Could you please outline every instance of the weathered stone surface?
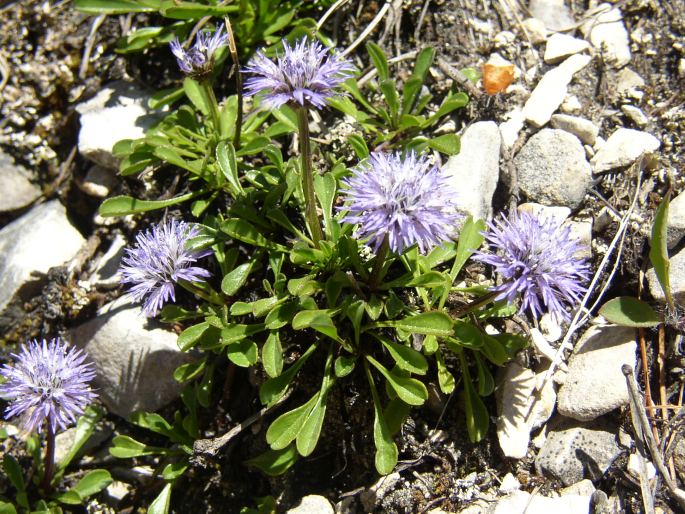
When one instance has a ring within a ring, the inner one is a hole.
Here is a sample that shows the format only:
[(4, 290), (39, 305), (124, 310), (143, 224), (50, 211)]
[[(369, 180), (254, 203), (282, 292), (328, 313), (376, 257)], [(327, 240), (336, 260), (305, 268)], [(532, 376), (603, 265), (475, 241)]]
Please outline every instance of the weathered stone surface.
[(458, 192), (459, 205), (461, 210), (477, 219), (488, 219), (492, 217), (492, 200), (499, 178), (499, 157), (501, 142), (501, 137), (497, 125), (492, 121), (476, 123), (467, 128), (461, 138), (461, 150), (459, 154), (450, 157), (443, 169), (451, 178), (451, 182)]
[(616, 439), (617, 427), (603, 420), (599, 419), (589, 424), (580, 424), (576, 421), (556, 417), (557, 427), (551, 427), (546, 439), (536, 458), (536, 469), (539, 474), (560, 480), (564, 485), (568, 486), (586, 478), (593, 480), (599, 480), (622, 451)]
[(97, 373), (95, 383), (101, 399), (110, 411), (125, 418), (135, 411), (155, 411), (177, 398), (183, 386), (174, 380), (173, 373), (177, 367), (192, 360), (189, 355), (180, 351), (176, 343), (177, 334), (153, 326), (154, 322), (145, 318), (140, 307), (119, 301), (104, 307), (96, 318), (72, 329), (70, 341), (86, 351), (95, 365)]
[(681, 193), (670, 202), (667, 223), (667, 245), (669, 249), (675, 248), (685, 235), (685, 193)]
[(630, 165), (642, 156), (646, 154), (652, 153), (659, 149), (661, 144), (659, 140), (651, 134), (633, 129), (619, 128), (608, 139), (593, 158), (591, 162), (595, 173), (599, 173)]
[(547, 205), (564, 206), (574, 209), (582, 203), (586, 193), (592, 185), (592, 175), (590, 166), (585, 157), (585, 152), (578, 138), (562, 130), (544, 129), (531, 137), (514, 159), (520, 189), (531, 201)]
[(547, 31), (545, 25), (543, 21), (536, 18), (527, 18), (521, 23), (525, 29), (528, 36), (533, 44), (539, 44), (545, 42), (547, 38)]
[(303, 497), (300, 503), (296, 506), (288, 510), (286, 514), (334, 514), (334, 510), (332, 505), (325, 497), (317, 495), (308, 495)]
[(570, 56), (587, 50), (590, 46), (588, 42), (584, 40), (575, 38), (569, 35), (560, 33), (556, 33), (548, 38), (544, 56), (544, 61), (549, 64), (555, 64)]
[(515, 363), (509, 363), (499, 378), (498, 403), (499, 416), (497, 423), (497, 433), (500, 446), (505, 456), (513, 458), (522, 458), (526, 456), (532, 430), (542, 425), (551, 415), (555, 405), (556, 396), (552, 381), (548, 383), (533, 406), (528, 416), (529, 400), (535, 395), (536, 387), (541, 381), (543, 373), (537, 375), (532, 370), (522, 367)]
[(534, 495), (524, 491), (516, 491), (510, 495), (497, 501), (494, 507), (490, 510), (490, 514), (577, 514), (590, 512), (590, 496), (568, 495), (554, 498), (543, 496), (538, 494)]
[(599, 132), (599, 128), (589, 120), (579, 117), (562, 114), (556, 114), (551, 117), (551, 123), (552, 127), (566, 131), (576, 136), (584, 143), (590, 145), (594, 145)]
[(577, 54), (563, 61), (560, 65), (548, 71), (541, 79), (524, 105), (523, 112), (526, 120), (535, 127), (541, 127), (549, 121), (552, 115), (559, 107), (567, 94), (568, 86), (576, 73), (585, 67), (591, 60), (590, 56)]
[(595, 14), (580, 28), (590, 41), (594, 48), (602, 52), (605, 62), (617, 68), (624, 66), (630, 62), (631, 56), (627, 31), (624, 25), (620, 9), (616, 8), (612, 8), (610, 4), (604, 4), (600, 5), (594, 12)]
[(395, 472), (382, 477), (373, 485), (368, 490), (361, 493), (360, 498), (363, 506), (366, 512), (373, 512), (382, 499), (393, 490), (401, 478), (399, 473)]
[(21, 166), (15, 164), (11, 157), (0, 151), (0, 191), (6, 192), (0, 196), (0, 212), (8, 212), (24, 208), (37, 200), (41, 194), (40, 188), (29, 180), (29, 172)]
[(95, 165), (88, 171), (81, 186), (82, 190), (87, 194), (97, 198), (106, 198), (117, 184), (117, 179), (113, 171), (102, 167), (102, 166)]
[(563, 0), (530, 0), (528, 8), (531, 14), (536, 18), (541, 20), (549, 30), (556, 31), (567, 30), (575, 24), (575, 20), (569, 8)]
[(647, 125), (649, 121), (647, 117), (643, 111), (637, 107), (630, 105), (622, 105), (621, 110), (626, 117), (635, 124), (638, 128), (643, 128)]
[(127, 243), (126, 239), (118, 233), (112, 241), (108, 250), (102, 257), (98, 263), (92, 277), (90, 279), (94, 285), (98, 286), (111, 287), (120, 283), (121, 277), (119, 271), (118, 272)]
[(24, 286), (32, 281), (32, 272), (45, 273), (52, 267), (61, 265), (75, 256), (85, 240), (68, 220), (64, 206), (56, 199), (35, 207), (0, 230), (0, 312), (5, 308), (15, 294)]
[(565, 382), (560, 388), (558, 398), (558, 410), (562, 415), (583, 421), (594, 419), (628, 403), (629, 399), (625, 378), (620, 368), (626, 363), (634, 368), (636, 361), (636, 352), (635, 332), (633, 328), (607, 325), (592, 327), (586, 331), (576, 345), (568, 363), (568, 371)]
[(130, 83), (120, 81), (109, 84), (94, 97), (86, 102), (79, 104), (76, 108), (80, 115), (81, 127), (78, 144), (79, 152), (86, 158), (106, 168), (117, 170), (119, 161), (112, 153), (112, 146), (122, 139), (135, 139), (143, 137), (146, 129), (159, 119), (159, 114), (146, 107), (149, 94)]
[[(55, 462), (59, 464), (63, 461), (71, 450), (76, 439), (77, 427), (72, 427), (60, 433), (55, 437)], [(112, 427), (109, 423), (99, 422), (95, 427), (92, 434), (85, 443), (80, 451), (81, 454), (89, 453), (107, 440), (113, 432)]]

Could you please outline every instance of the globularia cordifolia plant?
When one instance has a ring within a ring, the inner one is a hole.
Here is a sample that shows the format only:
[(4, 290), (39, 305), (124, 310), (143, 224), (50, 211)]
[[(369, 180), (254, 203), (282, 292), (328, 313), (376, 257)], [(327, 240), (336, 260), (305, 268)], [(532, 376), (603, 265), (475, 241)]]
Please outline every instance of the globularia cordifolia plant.
[[(189, 384), (183, 399), (189, 413), (160, 428), (159, 415), (141, 415), (135, 422), (170, 438), (185, 451), (158, 450), (174, 461), (165, 476), (171, 483), (188, 465), (187, 455), (202, 432), (195, 409), (213, 405), (211, 388), (223, 359), (240, 368), (261, 364), (265, 375), (259, 390), (260, 401), (269, 408), (282, 401), (303, 372), (320, 380), (320, 386), (301, 405), (292, 405), (271, 422), (265, 434), (270, 450), (248, 462), (269, 474), (283, 473), (301, 457), (312, 454), (324, 430), (329, 396), (339, 383), (368, 393), (368, 408), (372, 409), (376, 469), (390, 474), (399, 458), (394, 438), (413, 407), (422, 406), (428, 397), (427, 381), (435, 381), (444, 394), (453, 393), (459, 375), (468, 435), (475, 442), (485, 435), (490, 419), (482, 399), (495, 388), (489, 362), (501, 366), (528, 343), (523, 333), (485, 332), (484, 326), (504, 327), (503, 319), (522, 309), (536, 317), (547, 311), (563, 319), (575, 307), (589, 273), (588, 265), (576, 257), (579, 246), (565, 229), (526, 215), (512, 215), (487, 224), (458, 214), (459, 199), (440, 163), (439, 151), (449, 155), (458, 151), (458, 136), (433, 138), (430, 130), (469, 100), (460, 92), (451, 92), (439, 103), (422, 91), (435, 53), (429, 49), (420, 52), (411, 77), (399, 88), (382, 51), (372, 43), (366, 47), (379, 76), (362, 91), (354, 76), (354, 67), (345, 59), (314, 41), (301, 39), (269, 53), (259, 51), (243, 69), (250, 108), (238, 129), (233, 121), (243, 119), (240, 91), (219, 103), (199, 91), (212, 85), (210, 72), (202, 85), (192, 76), (183, 81), (189, 102), (177, 108), (140, 140), (119, 143), (122, 174), (131, 175), (145, 166), (172, 167), (187, 178), (185, 191), (175, 197), (141, 203), (129, 197), (111, 198), (100, 209), (102, 215), (123, 215), (189, 202), (186, 221), (194, 228), (174, 240), (172, 256), (187, 255), (180, 270), (156, 241), (140, 260), (131, 259), (141, 248), (129, 250), (125, 268), (149, 314), (158, 314), (161, 320), (185, 324), (177, 344), (185, 351), (197, 349), (200, 359), (177, 370), (176, 378)], [(329, 106), (351, 117), (355, 133), (343, 139), (329, 133), (315, 139), (310, 136), (309, 109)], [(464, 267), (486, 238), (490, 250), (477, 253), (477, 266), (490, 268), (499, 280), (494, 286), (475, 283)], [(197, 305), (173, 306), (173, 286), (179, 283), (197, 295)], [(192, 271), (201, 252), (214, 255), (204, 262), (214, 273)], [(130, 456), (130, 441), (116, 440), (112, 454)], [(299, 152), (287, 150), (295, 133), (299, 141)], [(556, 253), (542, 251), (542, 244), (555, 245)], [(383, 134), (383, 124), (391, 126), (391, 133)], [(211, 122), (215, 111), (220, 123)]]
[[(72, 424), (77, 422), (97, 396), (90, 384), (95, 376), (95, 368), (83, 351), (69, 346), (60, 339), (34, 340), (22, 345), (19, 352), (10, 356), (15, 363), (2, 365), (0, 375), (4, 380), (0, 385), (0, 398), (9, 402), (4, 414), (7, 420), (17, 419), (20, 426), (27, 434), (45, 434), (46, 447), (40, 484), (44, 498), (52, 490), (54, 479), (62, 473), (79, 448), (83, 445), (92, 431), (93, 418), (84, 422), (81, 433), (67, 457), (63, 459), (55, 474), (55, 438), (58, 430), (65, 430)], [(81, 503), (84, 498), (105, 488), (111, 481), (109, 473), (103, 470), (93, 470), (73, 488), (54, 497), (58, 502), (70, 504)], [(17, 490), (16, 503), (27, 510), (29, 505), (25, 482), (20, 469), (14, 458), (7, 454), (3, 457), (3, 466)], [(83, 434), (85, 423), (92, 427), (90, 433)], [(91, 411), (90, 418), (96, 415)]]

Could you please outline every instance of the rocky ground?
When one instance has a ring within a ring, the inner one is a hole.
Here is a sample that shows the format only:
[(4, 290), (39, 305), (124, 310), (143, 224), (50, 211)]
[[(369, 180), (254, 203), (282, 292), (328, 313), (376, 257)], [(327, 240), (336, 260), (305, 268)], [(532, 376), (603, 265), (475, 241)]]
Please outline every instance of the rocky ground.
[[(657, 512), (683, 512), (637, 449), (641, 441), (631, 419), (630, 399), (621, 365), (631, 365), (643, 390), (643, 368), (650, 370), (653, 402), (670, 408), (654, 413), (656, 433), (668, 446), (666, 463), (676, 482), (685, 484), (685, 445), (676, 414), (682, 406), (684, 371), (682, 336), (672, 327), (660, 333), (611, 326), (596, 317), (597, 307), (615, 295), (639, 295), (657, 305), (664, 298), (648, 262), (648, 242), (654, 210), (670, 187), (674, 196), (668, 223), (672, 286), (678, 299), (685, 299), (685, 199), (682, 174), (685, 125), (685, 6), (682, 2), (630, 0), (607, 4), (557, 0), (532, 0), (527, 6), (515, 1), (394, 1), (370, 37), (399, 59), (398, 74), (407, 70), (404, 55), (422, 45), (435, 45), (439, 59), (431, 73), (435, 94), (448, 90), (460, 68), (513, 71), (513, 83), (496, 95), (485, 94), (481, 87), (471, 91), (471, 103), (437, 131), (461, 133), (461, 153), (447, 161), (468, 213), (483, 218), (515, 206), (566, 222), (585, 243), (599, 279), (585, 314), (571, 331), (544, 318), (531, 326), (531, 347), (499, 372), (497, 394), (488, 402), (495, 422), (485, 442), (469, 444), (457, 404), (436, 391), (426, 408), (415, 412), (398, 439), (401, 463), (394, 474), (379, 479), (356, 445), (353, 419), (325, 432), (318, 451), (281, 478), (268, 479), (240, 463), (264, 447), (260, 425), (214, 467), (193, 469), (174, 495), (175, 512), (206, 511), (237, 511), (258, 496), (275, 496), (282, 510), (294, 513), (324, 512), (613, 513), (646, 511), (640, 485), (647, 482)], [(155, 75), (143, 63), (157, 54), (125, 58), (113, 52), (114, 41), (131, 25), (132, 18), (109, 17), (93, 32), (93, 19), (75, 12), (68, 2), (9, 2), (0, 7), (0, 91), (0, 188), (7, 193), (0, 197), (0, 318), (3, 360), (12, 344), (34, 337), (61, 333), (87, 350), (97, 366), (99, 394), (108, 411), (89, 459), (105, 462), (116, 479), (96, 508), (123, 512), (147, 505), (160, 486), (148, 461), (132, 469), (106, 455), (111, 436), (134, 430), (123, 419), (136, 409), (171, 411), (180, 391), (171, 373), (188, 358), (176, 347), (176, 334), (141, 317), (139, 306), (110, 301), (121, 294), (116, 268), (138, 219), (102, 219), (95, 211), (104, 197), (133, 188), (152, 197), (158, 192), (133, 179), (121, 180), (111, 148), (118, 139), (139, 137), (159, 114), (146, 107), (150, 93), (170, 81), (168, 73)], [(379, 11), (379, 4), (352, 1), (326, 26), (343, 48), (353, 40)], [(260, 409), (247, 376), (236, 392), (243, 406), (228, 414), (235, 422)], [(659, 375), (656, 347), (662, 336), (664, 371)]]

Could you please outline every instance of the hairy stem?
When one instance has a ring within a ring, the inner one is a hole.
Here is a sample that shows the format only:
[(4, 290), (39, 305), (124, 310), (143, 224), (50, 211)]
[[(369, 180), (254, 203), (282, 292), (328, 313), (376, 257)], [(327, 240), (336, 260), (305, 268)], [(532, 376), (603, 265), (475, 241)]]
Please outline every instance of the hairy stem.
[(50, 417), (48, 416), (47, 420), (46, 447), (44, 466), (44, 473), (40, 488), (41, 487), (45, 493), (51, 489), (51, 482), (53, 477), (54, 471), (55, 447), (55, 434), (52, 426)]
[(307, 107), (302, 106), (297, 108), (299, 132), (299, 138), (302, 168), (302, 181), (303, 191), (305, 198), (305, 216), (312, 238), (315, 247), (319, 248), (319, 241), (323, 239), (323, 234), (317, 214), (313, 178), (309, 128), (308, 119), (308, 111)]
[(200, 82), (202, 88), (203, 88), (208, 99), (211, 120), (217, 136), (219, 136), (221, 132), (220, 119), (220, 115), (218, 106), (218, 102), (215, 95), (212, 85), (209, 79), (205, 79)]

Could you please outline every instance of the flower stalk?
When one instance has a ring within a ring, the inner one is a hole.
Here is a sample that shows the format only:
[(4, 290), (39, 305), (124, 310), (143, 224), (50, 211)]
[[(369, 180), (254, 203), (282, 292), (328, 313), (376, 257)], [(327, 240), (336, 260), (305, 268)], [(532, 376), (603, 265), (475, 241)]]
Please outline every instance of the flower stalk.
[(52, 479), (54, 474), (55, 446), (55, 432), (49, 419), (47, 423), (46, 444), (46, 449), (44, 465), (44, 474), (40, 486), (43, 491), (46, 492), (50, 491)]
[(236, 90), (237, 94), (238, 105), (233, 145), (237, 151), (240, 147), (240, 143), (243, 118), (243, 88), (239, 57), (233, 31), (232, 26), (228, 17), (225, 17), (224, 19), (227, 32), (229, 52), (233, 61), (235, 69)]
[(221, 131), (221, 125), (219, 108), (217, 99), (212, 86), (211, 80), (208, 78), (200, 81), (199, 83), (208, 101), (209, 112), (211, 121), (218, 139), (220, 137)]
[(323, 234), (320, 222), (317, 214), (314, 187), (308, 118), (308, 110), (306, 106), (301, 106), (296, 108), (298, 117), (299, 139), (301, 157), (302, 177), (302, 184), (305, 201), (305, 216), (315, 248), (319, 248), (319, 241), (323, 239)]
[(377, 253), (370, 277), (369, 285), (372, 290), (376, 289), (379, 285), (383, 277), (382, 273), (386, 259), (390, 249), (388, 235), (386, 234)]

